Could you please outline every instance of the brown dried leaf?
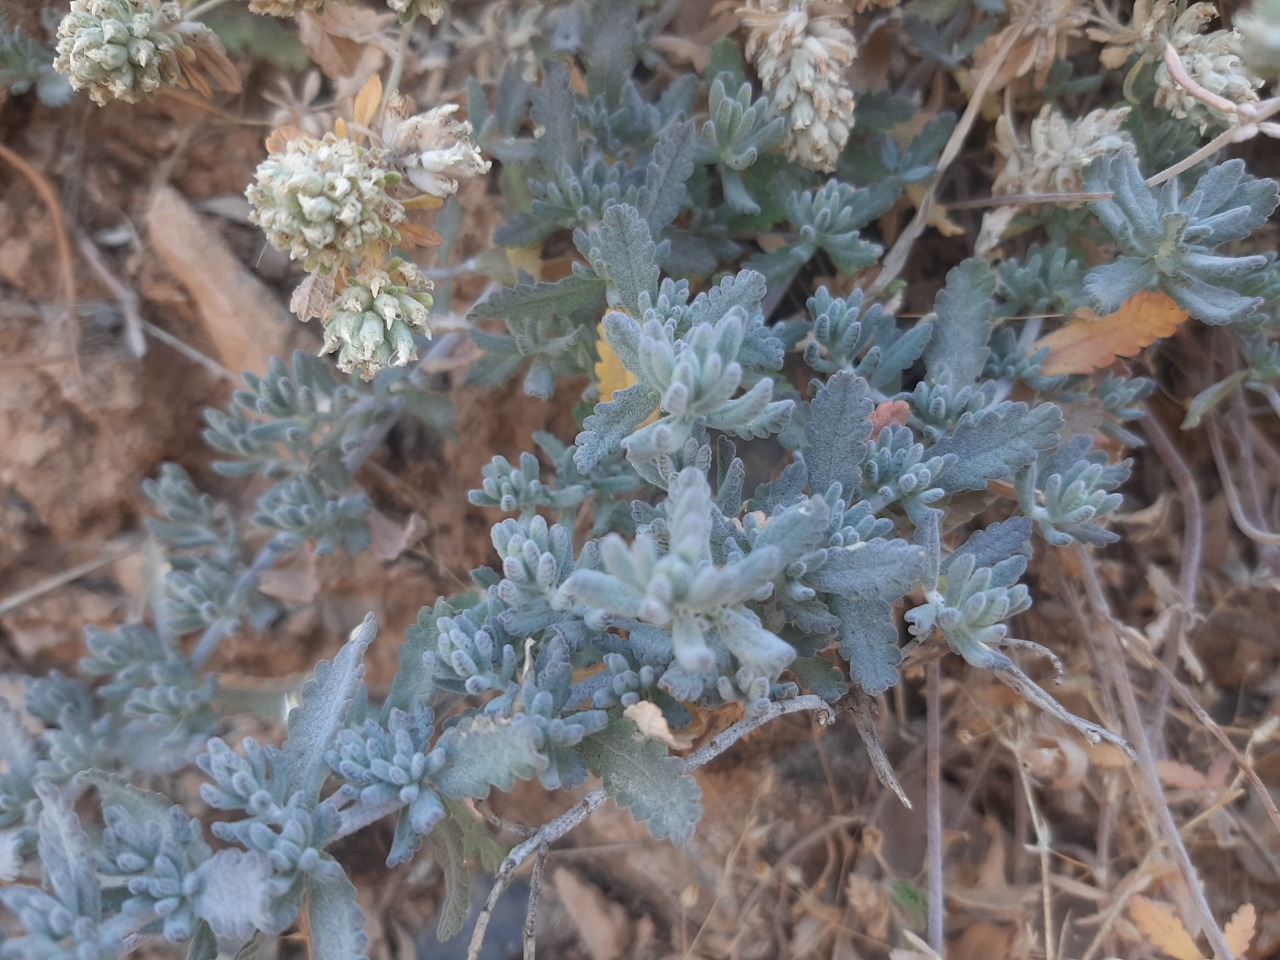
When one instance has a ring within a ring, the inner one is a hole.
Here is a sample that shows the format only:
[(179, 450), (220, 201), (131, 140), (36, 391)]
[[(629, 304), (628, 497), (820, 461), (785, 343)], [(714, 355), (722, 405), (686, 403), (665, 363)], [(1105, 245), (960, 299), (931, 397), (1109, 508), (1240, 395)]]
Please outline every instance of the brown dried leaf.
[(1246, 903), (1239, 907), (1224, 929), (1224, 937), (1228, 946), (1237, 957), (1242, 956), (1248, 949), (1254, 937), (1256, 930), (1256, 911), (1251, 903)]
[(395, 228), (400, 235), (402, 243), (413, 246), (432, 247), (440, 246), (443, 242), (443, 238), (435, 231), (429, 227), (405, 221), (397, 224)]
[(372, 73), (356, 96), (353, 113), (354, 120), (357, 125), (364, 127), (371, 127), (382, 99), (383, 91), (382, 84), (379, 73)]
[(1099, 317), (1086, 308), (1077, 312), (1074, 318), (1061, 328), (1037, 341), (1032, 350), (1051, 349), (1041, 368), (1044, 375), (1084, 374), (1110, 365), (1116, 358), (1133, 356), (1146, 346), (1173, 333), (1190, 315), (1166, 295), (1157, 291), (1141, 291), (1131, 297), (1114, 313)]
[(324, 275), (317, 273), (310, 273), (299, 285), (291, 296), (290, 309), (300, 321), (307, 322), (312, 319), (322, 318), (333, 301), (335, 293), (335, 281), (332, 275)]
[(426, 533), (427, 525), (425, 520), (417, 514), (411, 514), (406, 521), (397, 521), (375, 509), (370, 511), (369, 522), (372, 554), (383, 562), (392, 562), (421, 540)]
[(872, 426), (871, 438), (875, 438), (885, 427), (892, 423), (905, 425), (910, 415), (910, 406), (903, 400), (887, 400), (880, 403), (873, 411), (870, 418)]
[(1203, 954), (1169, 905), (1137, 894), (1131, 901), (1129, 907), (1130, 916), (1149, 943), (1177, 960), (1203, 960)]
[(626, 708), (623, 712), (625, 717), (635, 723), (640, 733), (646, 737), (663, 743), (673, 749), (681, 750), (689, 748), (692, 744), (692, 738), (686, 734), (678, 737), (674, 734), (660, 708), (653, 701), (640, 700)]
[(265, 146), (269, 153), (278, 153), (283, 151), (291, 141), (305, 136), (305, 132), (301, 128), (294, 125), (286, 125), (273, 130), (265, 140)]
[(1155, 764), (1162, 783), (1167, 787), (1192, 791), (1206, 789), (1209, 785), (1208, 781), (1204, 774), (1188, 764), (1166, 758), (1156, 760)]
[(375, 10), (340, 4), (327, 4), (322, 13), (303, 11), (297, 17), (300, 40), (312, 59), (326, 75), (333, 79), (355, 76), (363, 70), (377, 71), (386, 57), (379, 34), (394, 18), (394, 14), (378, 14)]

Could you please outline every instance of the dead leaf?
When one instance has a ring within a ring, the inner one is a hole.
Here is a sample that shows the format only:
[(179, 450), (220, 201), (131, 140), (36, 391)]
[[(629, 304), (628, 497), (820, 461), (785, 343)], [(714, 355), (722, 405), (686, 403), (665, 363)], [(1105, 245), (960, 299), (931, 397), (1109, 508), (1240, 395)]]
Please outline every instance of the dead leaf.
[(562, 868), (553, 871), (552, 882), (566, 911), (579, 933), (582, 943), (592, 960), (617, 960), (629, 954), (633, 930), (626, 909), (620, 904), (608, 899), (598, 887), (585, 881), (572, 871)]
[(353, 113), (353, 117), (356, 124), (366, 128), (371, 127), (382, 99), (383, 89), (380, 75), (376, 72), (371, 74), (356, 96)]
[(1224, 937), (1228, 946), (1237, 957), (1242, 956), (1248, 949), (1254, 937), (1256, 929), (1256, 911), (1251, 903), (1246, 903), (1239, 907), (1224, 929)]
[(1129, 907), (1130, 916), (1149, 943), (1176, 960), (1203, 960), (1203, 955), (1170, 905), (1156, 901), (1138, 894), (1131, 901)]
[(678, 737), (674, 734), (660, 708), (651, 701), (641, 700), (625, 708), (623, 712), (625, 717), (631, 720), (645, 737), (662, 742), (673, 749), (682, 750), (692, 746), (692, 738), (687, 735)]
[(442, 244), (443, 240), (439, 234), (429, 227), (405, 221), (397, 224), (395, 228), (400, 235), (402, 242), (407, 245), (427, 247), (436, 247)]
[(1116, 358), (1133, 356), (1146, 346), (1173, 333), (1190, 315), (1164, 294), (1157, 291), (1141, 291), (1128, 299), (1113, 313), (1100, 317), (1087, 308), (1077, 311), (1073, 319), (1060, 329), (1038, 340), (1032, 350), (1047, 348), (1051, 351), (1042, 364), (1041, 370), (1044, 375), (1084, 374), (1110, 365)]
[(871, 437), (875, 438), (884, 428), (893, 423), (906, 425), (910, 412), (910, 407), (904, 400), (886, 400), (877, 405), (870, 416), (872, 427)]
[(371, 9), (339, 4), (327, 4), (322, 13), (303, 11), (297, 17), (299, 39), (316, 65), (331, 79), (364, 76), (378, 71), (387, 55), (380, 32), (396, 18), (393, 13), (380, 14)]
[(406, 521), (393, 520), (374, 508), (369, 514), (369, 523), (372, 554), (381, 561), (392, 562), (422, 539), (426, 532), (426, 521), (418, 514), (411, 514)]
[(296, 288), (290, 299), (290, 310), (303, 322), (323, 317), (334, 299), (335, 283), (333, 276), (311, 273)]

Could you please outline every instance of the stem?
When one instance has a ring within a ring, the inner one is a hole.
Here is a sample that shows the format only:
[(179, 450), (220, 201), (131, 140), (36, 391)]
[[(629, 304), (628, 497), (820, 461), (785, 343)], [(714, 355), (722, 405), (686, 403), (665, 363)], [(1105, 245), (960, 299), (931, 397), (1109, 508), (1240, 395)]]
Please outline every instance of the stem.
[(943, 834), (941, 808), (941, 660), (933, 660), (925, 666), (927, 683), (926, 695), (927, 750), (926, 783), (927, 864), (928, 942), (935, 954), (943, 957), (945, 946), (945, 903)]
[(379, 109), (379, 119), (393, 98), (398, 92), (405, 68), (408, 48), (412, 32), (416, 19), (416, 13), (410, 20), (402, 24), (394, 57)]
[(530, 892), (525, 922), (523, 930), (523, 952), (524, 960), (536, 960), (536, 931), (538, 907), (542, 888), (545, 865), (549, 849), (545, 844), (539, 848), (535, 858), (530, 885)]
[(196, 5), (184, 13), (183, 18), (188, 21), (193, 21), (228, 2), (228, 0), (205, 0), (205, 2)]
[(1084, 547), (1077, 546), (1084, 585), (1097, 621), (1103, 628), (1101, 650), (1108, 663), (1106, 672), (1110, 674), (1126, 724), (1131, 730), (1138, 768), (1163, 840), (1182, 878), (1188, 894), (1218, 960), (1235, 960), (1235, 956), (1216, 921), (1207, 900), (1196, 869), (1186, 849), (1163, 792), (1134, 691), (1121, 650), (1119, 637), (1113, 627), (1110, 609), (1098, 578), (1092, 555)]
[[(604, 789), (599, 789), (589, 794), (564, 813), (543, 826), (533, 835), (512, 849), (498, 869), (493, 886), (475, 925), (467, 956), (468, 960), (479, 960), (485, 934), (494, 909), (515, 873), (528, 858), (565, 835), (581, 823), (609, 797)], [(833, 708), (823, 699), (813, 694), (771, 704), (759, 716), (742, 720), (727, 729), (684, 759), (684, 771), (692, 772), (714, 759), (755, 730), (773, 720), (787, 714), (807, 711), (821, 713), (823, 726), (834, 721)]]

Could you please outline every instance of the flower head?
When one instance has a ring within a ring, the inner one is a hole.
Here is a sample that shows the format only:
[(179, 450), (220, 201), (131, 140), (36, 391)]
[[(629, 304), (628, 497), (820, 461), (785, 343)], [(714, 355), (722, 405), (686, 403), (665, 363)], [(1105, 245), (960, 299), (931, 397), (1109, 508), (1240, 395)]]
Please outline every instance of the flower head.
[[(1204, 25), (1218, 14), (1210, 3), (1197, 3), (1192, 5), (1176, 20), (1169, 40), (1190, 79), (1209, 92), (1237, 104), (1256, 103), (1259, 98), (1256, 90), (1264, 83), (1244, 64), (1242, 35), (1236, 30), (1219, 30), (1208, 33), (1202, 32)], [(1157, 87), (1154, 103), (1168, 110), (1176, 119), (1192, 119), (1203, 131), (1210, 126), (1235, 122), (1235, 115), (1225, 115), (1206, 104), (1181, 85), (1162, 60), (1156, 67), (1155, 78)]]
[(262, 228), (272, 246), (303, 262), (306, 269), (328, 272), (366, 254), (377, 242), (396, 243), (400, 237), (392, 225), (404, 219), (404, 207), (386, 191), (400, 178), (385, 165), (385, 152), (330, 133), (319, 139), (305, 135), (294, 138), (260, 164), (246, 195), (253, 207), (249, 219)]
[(220, 85), (229, 89), (238, 89), (239, 80), (214, 32), (202, 24), (184, 21), (178, 3), (156, 3), (151, 0), (72, 0), (70, 10), (60, 23), (54, 66), (78, 90), (87, 88), (92, 99), (101, 105), (113, 99), (133, 103), (152, 98), (163, 85), (191, 85), (207, 95), (209, 86), (193, 66), (197, 56), (203, 55), (203, 64)]
[(291, 18), (304, 11), (314, 11), (323, 6), (324, 0), (249, 0), (249, 10), (255, 14), (272, 16), (280, 18)]
[(1001, 117), (996, 126), (996, 148), (1005, 161), (993, 185), (994, 195), (1058, 193), (1073, 193), (1082, 190), (1082, 169), (1094, 158), (1110, 151), (1121, 150), (1132, 153), (1135, 149), (1131, 136), (1120, 128), (1129, 112), (1129, 107), (1095, 110), (1076, 120), (1070, 120), (1046, 104), (1031, 122), (1028, 145), (1019, 139), (1006, 115)]
[(785, 141), (789, 157), (819, 171), (831, 172), (853, 126), (854, 96), (842, 77), (847, 67), (853, 62), (857, 51), (854, 36), (831, 15), (811, 15), (812, 0), (752, 0), (736, 10), (748, 32), (746, 52), (775, 108), (789, 119)]
[(384, 270), (373, 270), (353, 280), (338, 296), (324, 320), (324, 346), (320, 354), (337, 353), (337, 366), (345, 372), (359, 371), (364, 379), (369, 380), (379, 371), (389, 366), (403, 366), (417, 358), (413, 333), (429, 336), (428, 312), (433, 303), (430, 291), (434, 286), (414, 264), (396, 258), (390, 261)]
[(483, 175), (489, 171), (492, 163), (483, 159), (479, 149), (471, 139), (472, 128), (469, 122), (451, 119), (459, 107), (455, 104), (443, 105), (413, 116), (414, 105), (407, 97), (396, 96), (385, 111), (381, 132), (382, 142), (387, 151), (389, 165), (403, 174), (410, 184), (423, 193), (442, 199), (455, 193), (458, 188), (458, 179)]

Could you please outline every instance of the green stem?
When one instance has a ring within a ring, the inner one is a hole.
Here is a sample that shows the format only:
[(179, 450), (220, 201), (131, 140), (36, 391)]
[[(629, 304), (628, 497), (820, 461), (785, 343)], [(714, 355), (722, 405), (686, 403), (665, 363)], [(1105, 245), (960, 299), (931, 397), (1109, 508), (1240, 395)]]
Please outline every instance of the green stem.
[(184, 19), (188, 21), (193, 21), (217, 8), (229, 0), (205, 0), (205, 2), (196, 5), (184, 13)]
[(403, 76), (410, 38), (416, 19), (416, 15), (402, 25), (394, 58), (383, 93), (378, 115), (380, 119), (392, 98), (397, 94), (401, 80)]

